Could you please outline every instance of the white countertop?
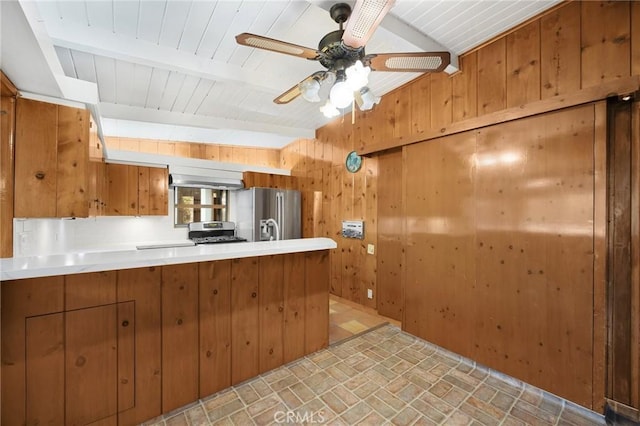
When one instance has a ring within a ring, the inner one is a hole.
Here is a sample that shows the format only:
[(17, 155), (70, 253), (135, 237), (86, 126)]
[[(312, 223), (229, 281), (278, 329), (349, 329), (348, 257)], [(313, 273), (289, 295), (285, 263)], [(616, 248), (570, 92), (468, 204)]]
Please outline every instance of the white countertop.
[(291, 240), (200, 245), (189, 247), (165, 248), (138, 250), (130, 250), (77, 253), (43, 256), (24, 257), (4, 259), (0, 259), (0, 281), (29, 278), (135, 268), (239, 258), (333, 249), (337, 247), (336, 242), (328, 238), (306, 238)]

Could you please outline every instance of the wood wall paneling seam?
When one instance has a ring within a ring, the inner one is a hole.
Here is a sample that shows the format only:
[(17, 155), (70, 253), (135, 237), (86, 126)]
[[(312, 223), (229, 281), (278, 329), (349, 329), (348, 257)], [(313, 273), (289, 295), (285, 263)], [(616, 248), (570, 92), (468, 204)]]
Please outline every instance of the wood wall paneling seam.
[(368, 156), (378, 152), (394, 148), (426, 141), (471, 130), (511, 121), (536, 115), (580, 105), (604, 99), (611, 96), (616, 96), (634, 93), (640, 89), (640, 76), (637, 75), (618, 79), (569, 94), (556, 96), (517, 107), (510, 108), (452, 124), (448, 127), (444, 127), (438, 130), (432, 130), (405, 138), (397, 138), (373, 145), (368, 146), (359, 152), (360, 155)]

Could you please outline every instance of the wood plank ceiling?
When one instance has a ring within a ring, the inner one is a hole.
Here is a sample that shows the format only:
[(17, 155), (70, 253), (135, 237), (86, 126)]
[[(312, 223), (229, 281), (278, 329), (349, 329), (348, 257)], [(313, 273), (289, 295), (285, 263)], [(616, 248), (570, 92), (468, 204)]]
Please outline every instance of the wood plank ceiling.
[[(97, 83), (100, 102), (99, 106), (106, 135), (139, 137), (141, 128), (153, 138), (180, 139), (271, 147), (280, 147), (299, 137), (313, 137), (314, 130), (329, 122), (318, 110), (319, 105), (299, 98), (286, 105), (275, 105), (272, 99), (315, 71), (322, 69), (320, 63), (236, 45), (235, 34), (250, 32), (314, 48), (323, 35), (338, 28), (326, 10), (332, 3), (321, 0), (261, 1), (87, 0), (79, 1), (37, 1), (40, 17), (44, 22), (65, 74), (70, 77)], [(398, 0), (387, 20), (395, 21), (395, 25), (381, 25), (367, 45), (367, 53), (424, 50), (410, 33), (430, 37), (454, 55), (461, 54), (555, 4), (559, 0), (541, 0), (474, 1), (456, 0), (428, 1)], [(371, 73), (369, 87), (379, 96), (417, 77), (416, 73), (378, 73)], [(326, 98), (329, 87), (323, 87), (321, 97)]]

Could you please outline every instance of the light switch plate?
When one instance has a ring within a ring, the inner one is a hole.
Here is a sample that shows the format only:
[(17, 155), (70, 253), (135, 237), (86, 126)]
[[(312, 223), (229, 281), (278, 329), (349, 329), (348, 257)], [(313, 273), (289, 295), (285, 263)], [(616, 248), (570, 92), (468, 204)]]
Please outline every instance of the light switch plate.
[(368, 299), (372, 299), (373, 297), (373, 293), (372, 289), (367, 289), (367, 295)]
[(372, 244), (368, 244), (367, 249), (367, 253), (373, 255), (375, 252), (375, 246)]

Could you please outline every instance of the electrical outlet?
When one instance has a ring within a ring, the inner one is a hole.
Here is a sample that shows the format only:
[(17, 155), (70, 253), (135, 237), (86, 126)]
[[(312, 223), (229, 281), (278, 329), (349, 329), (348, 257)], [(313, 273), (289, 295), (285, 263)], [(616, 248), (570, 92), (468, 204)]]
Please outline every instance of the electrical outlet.
[(367, 289), (367, 297), (368, 299), (372, 299), (373, 297), (373, 290), (371, 289)]
[(372, 244), (368, 244), (367, 249), (367, 253), (373, 255), (375, 252), (375, 246)]

